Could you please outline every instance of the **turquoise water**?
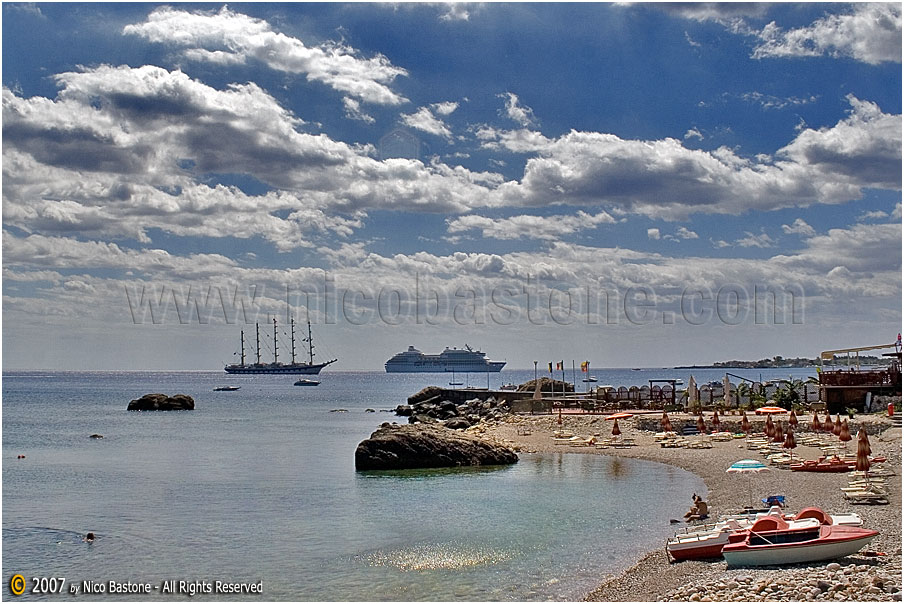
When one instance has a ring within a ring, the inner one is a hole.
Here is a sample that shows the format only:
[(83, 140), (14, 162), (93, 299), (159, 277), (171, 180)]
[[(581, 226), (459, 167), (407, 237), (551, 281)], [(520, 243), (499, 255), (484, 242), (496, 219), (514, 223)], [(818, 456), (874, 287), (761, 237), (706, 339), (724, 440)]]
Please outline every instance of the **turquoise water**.
[[(643, 552), (660, 547), (671, 530), (667, 519), (682, 515), (692, 492), (705, 489), (697, 477), (670, 466), (613, 457), (578, 455), (524, 455), (518, 465), (502, 468), (384, 473), (355, 473), (353, 448), (382, 422), (398, 419), (387, 411), (421, 387), (446, 378), (436, 375), (324, 372), (321, 387), (294, 387), (290, 376), (226, 376), (219, 372), (137, 373), (44, 373), (3, 374), (3, 594), (9, 600), (9, 576), (21, 572), (30, 587), (32, 577), (66, 577), (68, 586), (86, 581), (148, 582), (159, 587), (164, 580), (262, 582), (264, 595), (198, 595), (194, 599), (332, 600), (578, 600), (608, 575), (631, 565)], [(128, 401), (148, 392), (187, 393), (197, 400), (194, 412), (132, 413), (125, 411)], [(83, 599), (172, 599), (153, 591), (148, 595), (79, 595)], [(530, 378), (533, 371), (496, 374), (491, 385)], [(240, 384), (238, 392), (212, 392), (215, 385)], [(94, 544), (80, 541), (88, 530), (98, 534)], [(620, 383), (601, 371), (593, 372), (605, 383)], [(628, 372), (644, 384), (646, 372)]]

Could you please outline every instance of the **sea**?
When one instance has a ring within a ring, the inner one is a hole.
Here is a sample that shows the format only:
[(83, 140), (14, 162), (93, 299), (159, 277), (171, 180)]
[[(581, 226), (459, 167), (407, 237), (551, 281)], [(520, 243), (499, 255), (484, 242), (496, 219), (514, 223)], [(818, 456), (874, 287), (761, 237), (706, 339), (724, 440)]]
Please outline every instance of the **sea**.
[[(382, 422), (405, 421), (390, 411), (424, 386), (447, 384), (448, 374), (393, 374), (325, 370), (319, 386), (293, 387), (296, 376), (236, 376), (217, 371), (147, 372), (4, 372), (2, 382), (2, 563), (4, 600), (172, 600), (174, 591), (187, 600), (330, 601), (458, 601), (579, 600), (609, 576), (625, 570), (647, 551), (662, 547), (673, 529), (668, 520), (683, 517), (693, 493), (707, 492), (698, 476), (668, 465), (611, 456), (567, 454), (524, 454), (518, 463), (507, 467), (356, 473), (353, 452)], [(723, 370), (593, 369), (600, 384), (643, 385), (650, 379), (721, 380)], [(128, 401), (153, 392), (190, 394), (197, 405), (192, 412), (127, 412)], [(497, 387), (506, 382), (522, 383), (535, 376), (531, 370), (458, 376), (464, 387)], [(734, 370), (751, 379), (801, 378), (816, 373), (810, 370)], [(12, 576), (23, 577), (25, 593), (14, 597)], [(223, 592), (253, 586), (263, 593)], [(223, 385), (241, 386), (234, 392), (213, 391)], [(97, 535), (93, 542), (83, 541), (88, 531)]]

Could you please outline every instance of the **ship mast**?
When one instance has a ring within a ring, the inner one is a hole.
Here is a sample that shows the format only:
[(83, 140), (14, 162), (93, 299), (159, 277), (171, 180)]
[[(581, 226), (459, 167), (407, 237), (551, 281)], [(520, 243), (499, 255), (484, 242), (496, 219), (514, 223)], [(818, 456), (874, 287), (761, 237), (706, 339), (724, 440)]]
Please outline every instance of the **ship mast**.
[(295, 334), (295, 328), (294, 317), (291, 320), (291, 359), (292, 365), (296, 365), (296, 357)]
[(256, 323), (256, 365), (260, 365), (260, 348), (259, 327), (259, 323)]
[(276, 318), (273, 319), (274, 341), (274, 364), (278, 364), (278, 350), (277, 327), (277, 322)]
[(240, 334), (241, 342), (241, 365), (244, 366), (245, 364), (245, 355), (244, 334), (244, 330), (241, 330)]
[(307, 322), (308, 332), (308, 336), (307, 340), (309, 347), (309, 364), (313, 366), (314, 348), (311, 332), (311, 325), (309, 319)]

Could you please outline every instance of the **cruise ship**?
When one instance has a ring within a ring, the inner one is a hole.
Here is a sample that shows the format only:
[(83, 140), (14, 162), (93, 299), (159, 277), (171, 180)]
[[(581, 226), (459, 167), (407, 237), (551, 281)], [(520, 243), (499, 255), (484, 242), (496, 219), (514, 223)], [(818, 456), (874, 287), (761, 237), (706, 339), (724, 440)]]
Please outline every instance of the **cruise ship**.
[(499, 372), (506, 363), (486, 359), (486, 354), (480, 351), (476, 351), (466, 345), (464, 349), (452, 348), (445, 348), (439, 355), (430, 355), (422, 353), (413, 346), (409, 346), (408, 350), (395, 355), (385, 363), (385, 369), (387, 373), (442, 372), (480, 373)]

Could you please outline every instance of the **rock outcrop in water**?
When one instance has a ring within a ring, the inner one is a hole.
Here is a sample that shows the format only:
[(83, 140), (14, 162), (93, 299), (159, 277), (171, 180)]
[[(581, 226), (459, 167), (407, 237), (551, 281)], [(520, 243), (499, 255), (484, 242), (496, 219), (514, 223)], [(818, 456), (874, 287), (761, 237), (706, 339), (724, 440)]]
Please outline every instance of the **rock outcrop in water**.
[(535, 392), (537, 380), (540, 384), (540, 391), (549, 394), (561, 394), (564, 388), (564, 392), (574, 392), (574, 387), (571, 383), (558, 380), (551, 379), (547, 377), (543, 377), (536, 380), (530, 380), (517, 387), (517, 392)]
[[(409, 423), (429, 423), (437, 421), (445, 421), (448, 426), (458, 426), (466, 428), (483, 420), (499, 420), (511, 412), (511, 405), (506, 401), (498, 401), (494, 398), (483, 400), (476, 398), (468, 400), (459, 405), (447, 400), (443, 400), (442, 395), (435, 395), (424, 399), (416, 395), (409, 398), (409, 405), (399, 405), (395, 410), (396, 415), (408, 417)], [(410, 403), (415, 398), (416, 402)]]
[(147, 394), (138, 399), (132, 400), (127, 407), (127, 411), (159, 411), (182, 410), (193, 410), (195, 407), (194, 401), (192, 397), (184, 394), (176, 394), (171, 397), (165, 394), (154, 393), (156, 394)]
[(474, 436), (433, 424), (402, 425), (383, 423), (379, 429), (359, 444), (355, 452), (355, 465), (357, 470), (388, 470), (512, 464), (518, 461), (518, 455), (510, 448), (483, 440)]

